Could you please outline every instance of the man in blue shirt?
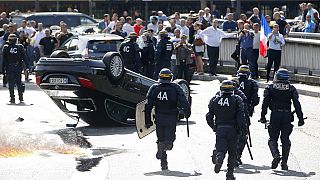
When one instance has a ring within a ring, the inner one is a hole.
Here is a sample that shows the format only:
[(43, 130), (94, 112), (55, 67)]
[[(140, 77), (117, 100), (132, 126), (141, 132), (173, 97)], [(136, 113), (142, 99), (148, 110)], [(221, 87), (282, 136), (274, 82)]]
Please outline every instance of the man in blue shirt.
[(245, 65), (249, 63), (250, 71), (253, 67), (253, 43), (254, 35), (251, 31), (250, 33), (250, 25), (247, 23), (245, 23), (244, 28), (240, 33), (239, 37), (240, 45), (240, 50), (241, 48), (240, 55), (240, 60), (241, 65)]
[(233, 19), (233, 14), (231, 13), (230, 12), (227, 16), (227, 20), (229, 21), (225, 21), (222, 25), (223, 29), (223, 31), (226, 31), (230, 33), (230, 32), (235, 31), (236, 31), (237, 26), (235, 21)]
[(304, 28), (304, 32), (311, 33), (313, 33), (315, 29), (315, 23), (311, 20), (311, 16), (309, 15), (307, 15), (306, 18), (305, 27)]

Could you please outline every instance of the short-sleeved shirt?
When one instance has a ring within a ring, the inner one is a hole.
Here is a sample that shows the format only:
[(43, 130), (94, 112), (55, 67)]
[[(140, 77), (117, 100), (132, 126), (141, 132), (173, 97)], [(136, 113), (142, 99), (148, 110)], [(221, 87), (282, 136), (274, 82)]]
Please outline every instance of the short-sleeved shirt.
[(51, 36), (49, 37), (45, 37), (41, 39), (39, 44), (43, 46), (44, 55), (51, 55), (51, 54), (53, 51), (55, 47), (55, 44), (58, 43), (57, 39), (55, 37), (51, 37)]

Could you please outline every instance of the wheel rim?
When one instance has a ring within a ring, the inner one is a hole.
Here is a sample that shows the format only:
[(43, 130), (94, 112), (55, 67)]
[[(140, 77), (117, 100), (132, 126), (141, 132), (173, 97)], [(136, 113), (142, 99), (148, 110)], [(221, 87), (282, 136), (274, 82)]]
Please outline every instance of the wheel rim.
[(114, 56), (111, 60), (110, 64), (110, 68), (111, 74), (115, 77), (119, 77), (121, 74), (123, 70), (123, 66), (121, 58), (118, 56)]
[(188, 86), (184, 83), (181, 83), (180, 86), (181, 86), (183, 90), (185, 95), (187, 98), (188, 100), (189, 94), (189, 90)]

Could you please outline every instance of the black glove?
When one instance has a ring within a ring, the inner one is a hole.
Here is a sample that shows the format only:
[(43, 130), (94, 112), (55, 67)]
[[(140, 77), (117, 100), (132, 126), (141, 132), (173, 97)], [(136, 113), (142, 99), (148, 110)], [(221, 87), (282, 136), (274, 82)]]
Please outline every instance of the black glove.
[(145, 125), (148, 130), (153, 124), (153, 122), (151, 121), (146, 121)]
[(305, 123), (303, 119), (302, 119), (298, 121), (298, 126), (303, 126)]
[(263, 115), (263, 118), (262, 116), (258, 122), (260, 122), (264, 124), (268, 121), (266, 119)]
[(217, 128), (217, 125), (213, 125), (212, 128), (213, 132), (216, 132)]
[(149, 113), (145, 112), (145, 126), (147, 129), (151, 127), (153, 124), (153, 122), (151, 120), (151, 113)]

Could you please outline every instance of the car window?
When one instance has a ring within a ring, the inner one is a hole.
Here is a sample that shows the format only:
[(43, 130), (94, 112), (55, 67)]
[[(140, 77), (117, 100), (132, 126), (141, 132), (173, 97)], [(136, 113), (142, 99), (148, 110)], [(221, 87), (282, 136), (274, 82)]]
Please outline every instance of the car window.
[(107, 40), (91, 40), (90, 42), (89, 40), (87, 47), (89, 51), (89, 53), (104, 53), (113, 51), (115, 52), (119, 50), (120, 45), (121, 41), (119, 40), (111, 40), (113, 41)]
[(73, 51), (78, 50), (78, 47), (79, 39), (72, 39), (70, 45), (68, 49), (68, 51)]
[(96, 23), (92, 20), (86, 17), (80, 17), (80, 21), (81, 25), (87, 25), (94, 24)]
[(60, 21), (59, 20), (56, 16), (46, 16), (34, 15), (27, 18), (29, 20), (33, 20), (37, 22), (38, 23), (43, 23), (44, 28), (45, 27), (49, 27), (55, 25), (59, 25)]
[(62, 21), (63, 21), (67, 24), (69, 28), (74, 27), (76, 27), (80, 25), (80, 17), (78, 16), (67, 15), (63, 16), (60, 16), (61, 20)]
[(60, 48), (66, 51), (68, 51), (68, 48), (70, 44), (72, 39), (68, 39), (65, 43), (64, 41), (64, 45), (63, 43)]

